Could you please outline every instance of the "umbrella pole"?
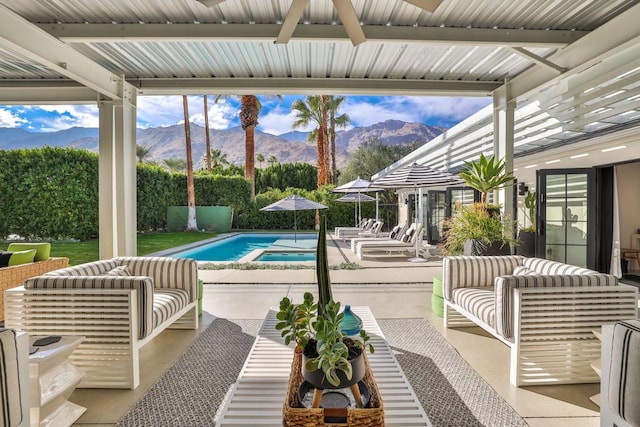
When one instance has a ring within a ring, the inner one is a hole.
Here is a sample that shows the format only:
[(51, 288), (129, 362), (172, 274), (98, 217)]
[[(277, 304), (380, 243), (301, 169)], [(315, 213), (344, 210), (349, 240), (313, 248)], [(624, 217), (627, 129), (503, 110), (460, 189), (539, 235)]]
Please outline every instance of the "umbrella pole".
[[(414, 262), (418, 263), (422, 262), (426, 262), (425, 258), (420, 257), (419, 251), (419, 247), (421, 236), (417, 235), (415, 237), (415, 257), (407, 259), (411, 262)], [(420, 220), (419, 215), (419, 202), (422, 203), (422, 191), (416, 187), (415, 204), (415, 219), (416, 227)]]
[(297, 242), (297, 220), (296, 211), (294, 208), (294, 242)]

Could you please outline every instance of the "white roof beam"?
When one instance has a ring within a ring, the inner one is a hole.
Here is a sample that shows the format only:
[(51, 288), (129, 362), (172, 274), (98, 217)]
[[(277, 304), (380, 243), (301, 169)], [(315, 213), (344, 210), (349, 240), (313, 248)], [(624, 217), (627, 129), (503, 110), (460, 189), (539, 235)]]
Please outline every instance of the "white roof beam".
[(565, 78), (569, 75), (575, 75), (604, 60), (640, 43), (640, 26), (636, 23), (640, 22), (640, 4), (632, 7), (563, 49), (559, 50), (545, 59), (570, 71), (559, 75), (549, 67), (537, 64), (510, 80), (512, 98), (517, 98), (534, 91), (538, 91), (544, 86), (556, 84), (561, 78)]
[(568, 70), (565, 68), (557, 65), (552, 62), (545, 59), (524, 48), (518, 47), (508, 47), (513, 51), (526, 58), (540, 65), (545, 66), (555, 71), (559, 74), (563, 73)]
[(98, 92), (111, 99), (120, 100), (122, 89), (122, 79), (106, 70), (101, 66), (87, 58), (69, 46), (24, 19), (4, 6), (0, 4), (0, 46), (30, 59), (62, 75)]
[[(89, 43), (127, 41), (255, 41), (276, 40), (282, 26), (278, 24), (39, 24), (40, 28), (67, 43)], [(572, 43), (589, 33), (585, 31), (506, 29), (380, 26), (365, 25), (361, 27), (369, 42), (431, 43), (480, 46), (487, 45), (558, 48)], [(291, 40), (340, 41), (350, 41), (347, 33), (342, 25), (297, 25)]]
[(501, 84), (497, 82), (483, 82), (414, 80), (335, 78), (195, 78), (191, 79), (142, 79), (129, 81), (138, 89), (140, 95), (212, 94), (235, 95), (244, 93), (273, 94), (281, 95), (288, 94), (348, 94), (355, 95), (359, 94), (400, 95), (467, 96), (487, 96)]
[(98, 94), (93, 90), (77, 83), (68, 81), (18, 80), (0, 80), (0, 104), (11, 105), (80, 104), (85, 104), (96, 103), (98, 100)]

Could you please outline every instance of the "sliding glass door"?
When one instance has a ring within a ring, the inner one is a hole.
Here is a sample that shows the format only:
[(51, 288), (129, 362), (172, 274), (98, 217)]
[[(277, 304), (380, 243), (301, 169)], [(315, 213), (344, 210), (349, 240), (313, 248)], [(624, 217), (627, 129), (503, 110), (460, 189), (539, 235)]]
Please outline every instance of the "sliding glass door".
[(538, 235), (537, 256), (548, 259), (584, 267), (594, 268), (595, 262), (595, 199), (595, 171), (591, 169), (572, 169), (568, 170), (538, 170)]

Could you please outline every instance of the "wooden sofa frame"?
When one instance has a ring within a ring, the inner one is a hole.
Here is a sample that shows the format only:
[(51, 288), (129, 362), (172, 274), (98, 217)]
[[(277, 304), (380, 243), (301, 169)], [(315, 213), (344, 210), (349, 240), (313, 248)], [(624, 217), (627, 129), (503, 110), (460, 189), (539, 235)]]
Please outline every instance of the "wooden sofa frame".
[[(167, 328), (178, 329), (197, 329), (199, 319), (197, 311), (197, 262), (193, 260), (179, 260), (189, 262), (185, 267), (188, 271), (184, 277), (195, 283), (185, 283), (184, 287), (190, 289), (190, 300), (184, 307), (155, 327), (143, 338), (139, 338), (140, 330), (138, 291), (133, 289), (81, 288), (49, 289), (26, 289), (22, 286), (7, 290), (5, 294), (6, 323), (8, 327), (39, 335), (70, 335), (85, 336), (84, 340), (72, 354), (70, 358), (72, 362), (85, 371), (86, 375), (77, 387), (82, 388), (118, 388), (135, 389), (140, 383), (139, 350)], [(84, 276), (65, 276), (71, 281), (86, 281), (92, 278)]]
[[(508, 338), (501, 336), (496, 329), (469, 311), (445, 297), (444, 302), (444, 328), (478, 326), (491, 334), (510, 348), (510, 383), (516, 386), (524, 386), (548, 384), (595, 383), (601, 381), (591, 366), (591, 362), (600, 358), (601, 344), (593, 332), (606, 324), (611, 324), (619, 320), (638, 317), (638, 290), (634, 287), (618, 283), (614, 286), (583, 286), (529, 287), (513, 288), (512, 327), (512, 336)], [(466, 264), (472, 268), (482, 267), (472, 260), (495, 257), (444, 257), (443, 280), (447, 281), (447, 273), (454, 269), (462, 275)], [(543, 278), (550, 281), (556, 280), (552, 274)], [(509, 272), (498, 272), (498, 276), (512, 274)], [(496, 309), (496, 319), (499, 314)]]

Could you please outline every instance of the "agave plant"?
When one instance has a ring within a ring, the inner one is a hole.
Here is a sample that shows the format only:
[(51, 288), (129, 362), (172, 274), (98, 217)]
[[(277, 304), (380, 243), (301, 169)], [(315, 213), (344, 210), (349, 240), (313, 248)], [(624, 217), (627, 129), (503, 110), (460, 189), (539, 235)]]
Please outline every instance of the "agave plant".
[(487, 157), (482, 154), (478, 160), (465, 162), (465, 169), (459, 173), (460, 177), (471, 187), (477, 190), (481, 193), (481, 203), (486, 206), (487, 202), (487, 194), (491, 191), (498, 189), (509, 184), (513, 184), (514, 178), (512, 174), (505, 171), (506, 167), (504, 159), (497, 159), (493, 156)]

